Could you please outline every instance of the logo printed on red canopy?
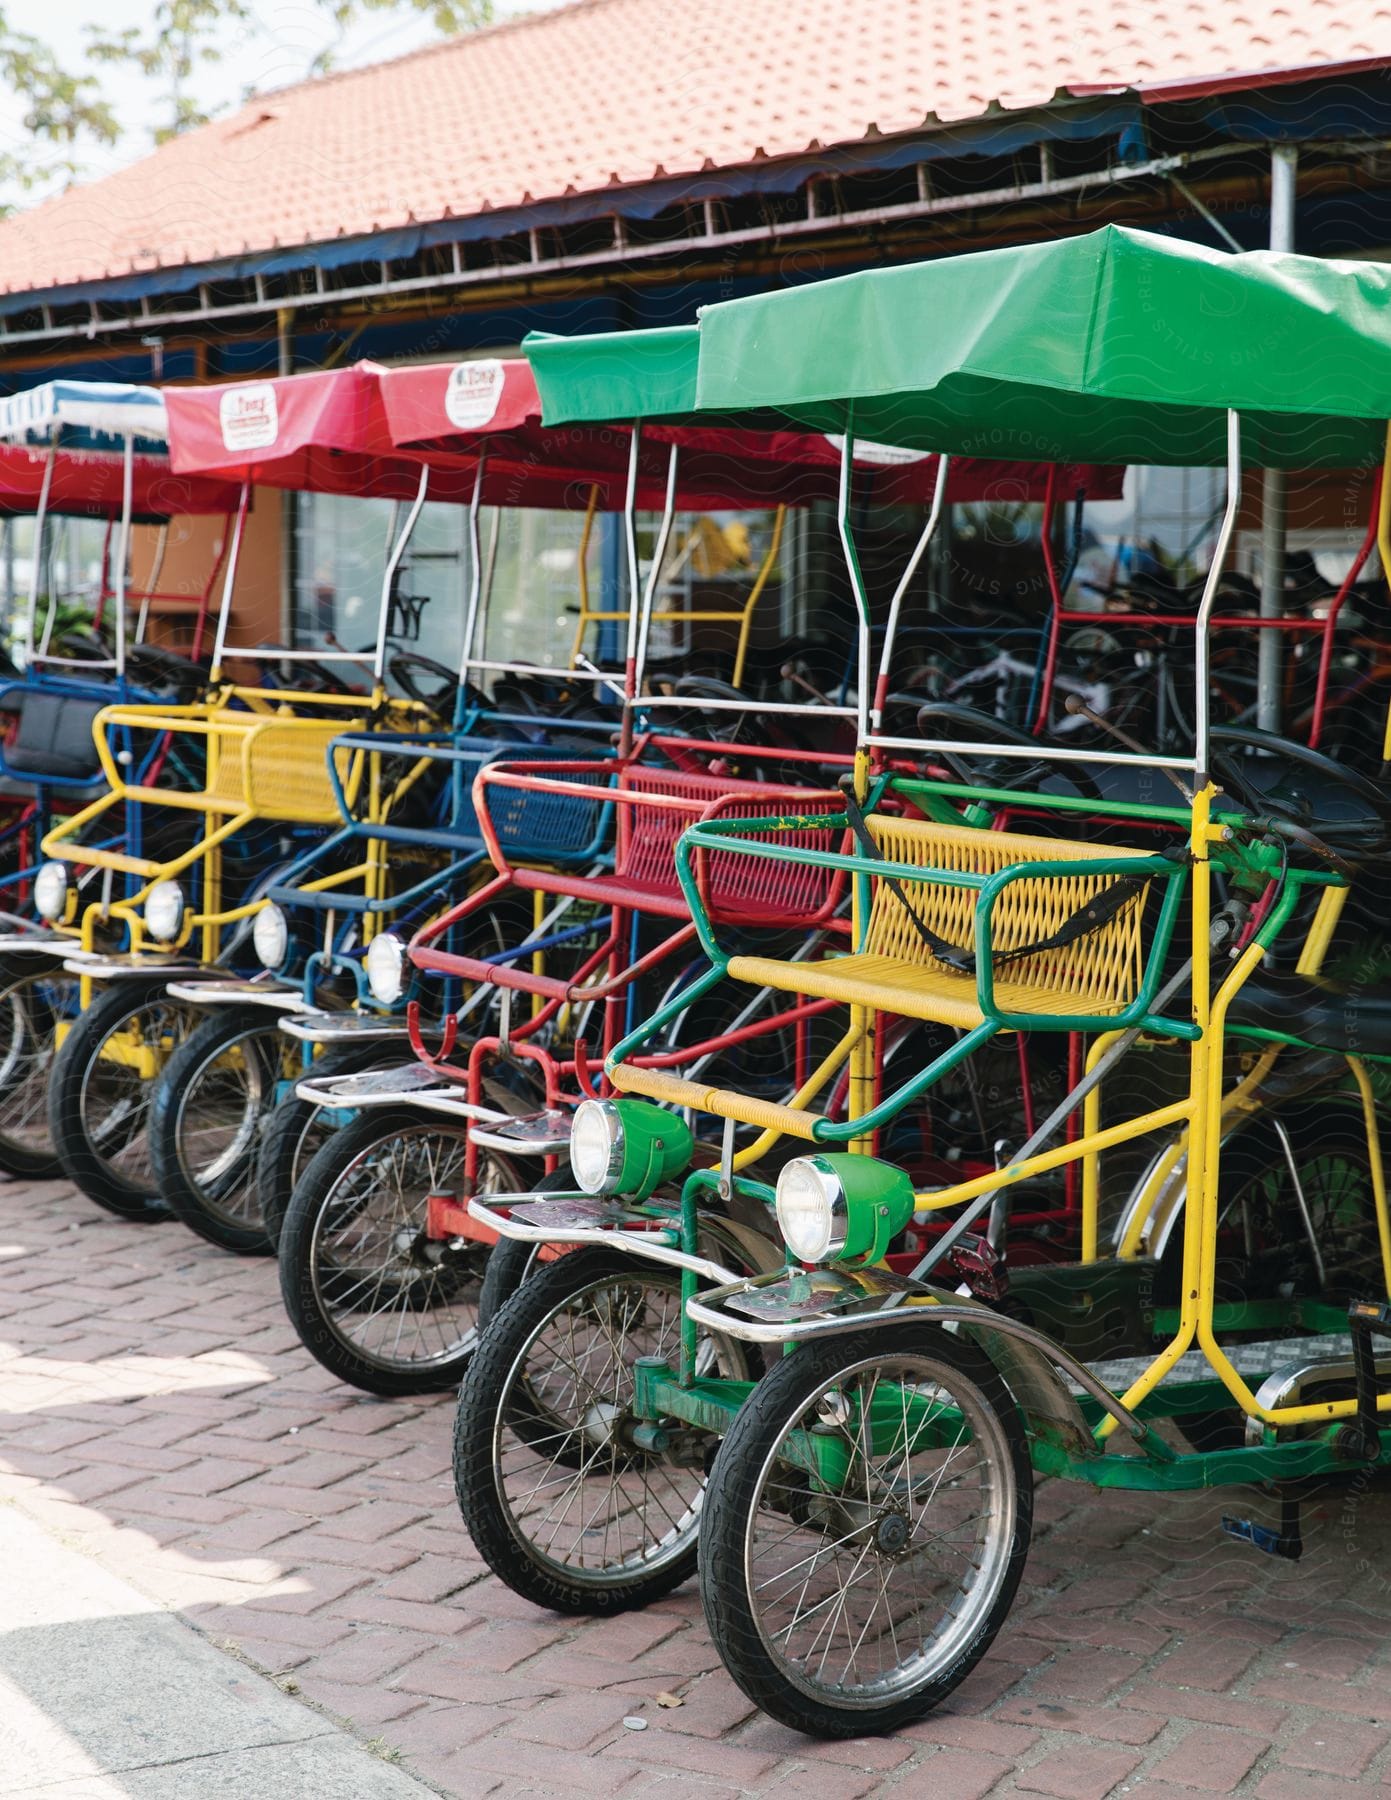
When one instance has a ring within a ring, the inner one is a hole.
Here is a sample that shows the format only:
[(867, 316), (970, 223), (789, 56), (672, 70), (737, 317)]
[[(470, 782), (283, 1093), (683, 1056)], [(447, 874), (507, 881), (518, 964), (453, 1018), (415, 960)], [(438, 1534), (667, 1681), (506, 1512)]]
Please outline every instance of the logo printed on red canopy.
[(505, 383), (505, 367), (497, 358), (454, 365), (448, 380), (444, 400), (446, 416), (455, 428), (463, 431), (478, 430), (489, 424), (497, 413)]
[(225, 447), (231, 451), (263, 449), (275, 444), (278, 434), (278, 405), (274, 386), (270, 381), (228, 389), (220, 395), (219, 412), (221, 435)]

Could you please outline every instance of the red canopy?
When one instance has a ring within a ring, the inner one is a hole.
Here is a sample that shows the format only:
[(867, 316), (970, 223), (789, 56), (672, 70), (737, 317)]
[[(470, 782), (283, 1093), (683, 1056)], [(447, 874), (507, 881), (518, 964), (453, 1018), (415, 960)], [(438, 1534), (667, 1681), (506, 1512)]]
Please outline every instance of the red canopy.
[[(239, 489), (234, 483), (175, 474), (165, 457), (136, 453), (131, 462), (132, 518), (139, 522), (158, 522), (180, 515), (230, 512), (236, 510)], [(120, 454), (59, 449), (55, 452), (47, 506), (50, 513), (113, 520), (122, 517), (125, 468)], [(0, 443), (0, 514), (30, 515), (38, 510), (49, 453), (45, 448)]]
[[(171, 465), (178, 474), (215, 474), (293, 490), (358, 495), (366, 498), (413, 499), (419, 486), (421, 458), (395, 453), (386, 423), (377, 367), (363, 363), (337, 369), (245, 383), (166, 389)], [(456, 464), (431, 481), (436, 498), (467, 500), (472, 485)]]
[[(171, 467), (176, 476), (217, 476), (291, 489), (394, 499), (415, 497), (422, 459), (430, 464), (429, 498), (465, 504), (471, 496), (479, 453), (487, 452), (483, 498), (488, 505), (583, 509), (595, 491), (602, 510), (620, 510), (627, 491), (630, 432), (626, 426), (545, 426), (530, 364), (524, 357), (389, 368), (371, 364), (228, 385), (166, 389)], [(651, 509), (664, 503), (669, 445), (679, 445), (677, 501), (682, 508), (717, 509), (799, 504), (836, 495), (840, 446), (821, 434), (665, 424), (643, 428), (637, 503)], [(901, 504), (931, 499), (937, 459), (867, 445), (856, 452), (858, 495)], [(949, 492), (952, 499), (1038, 499), (1047, 478), (1046, 465), (960, 462), (954, 465)], [(1099, 498), (1119, 494), (1122, 471), (1085, 471), (1087, 492)], [(1059, 494), (1074, 492), (1080, 479), (1071, 472)]]
[[(498, 467), (485, 477), (484, 498), (491, 504), (557, 505), (546, 493), (558, 480), (575, 491), (563, 504), (585, 504), (591, 487), (600, 487), (600, 505), (609, 511), (621, 507), (625, 493), (630, 434), (625, 426), (542, 426), (541, 404), (529, 361), (521, 358), (381, 368), (381, 394), (391, 441), (400, 448), (434, 456), (474, 456), (483, 448)], [(668, 445), (680, 446), (678, 503), (686, 507), (797, 504), (836, 496), (841, 452), (839, 441), (818, 433), (766, 432), (700, 425), (645, 424), (639, 476), (639, 503), (649, 507), (663, 504)], [(885, 503), (926, 503), (934, 496), (938, 458), (864, 443), (856, 453), (857, 495)], [(1041, 500), (1048, 480), (1048, 465), (957, 459), (948, 478), (951, 500)], [(1080, 485), (1094, 498), (1119, 497), (1124, 473), (1121, 469), (1060, 470), (1059, 495), (1072, 495)]]
[[(843, 440), (833, 435), (785, 431), (761, 432), (735, 428), (701, 427), (700, 437), (710, 452), (745, 457), (763, 455), (776, 462), (798, 465), (800, 481), (818, 481), (818, 495), (832, 498), (837, 492)], [(929, 503), (934, 497), (939, 457), (856, 440), (854, 492), (858, 499), (894, 505)], [(1048, 484), (1050, 464), (953, 457), (948, 477), (947, 498), (953, 502), (996, 502), (1043, 501)], [(1071, 497), (1081, 488), (1092, 499), (1122, 498), (1125, 468), (1069, 465), (1059, 467), (1056, 495)], [(685, 429), (654, 422), (644, 425), (644, 434), (656, 441), (681, 441)]]

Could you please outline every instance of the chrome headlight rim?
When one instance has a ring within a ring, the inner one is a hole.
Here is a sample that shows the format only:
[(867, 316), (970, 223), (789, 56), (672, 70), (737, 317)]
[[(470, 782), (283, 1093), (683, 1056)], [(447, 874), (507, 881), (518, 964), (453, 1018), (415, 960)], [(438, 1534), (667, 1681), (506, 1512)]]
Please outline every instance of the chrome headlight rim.
[(284, 909), (274, 902), (268, 902), (255, 916), (252, 926), (252, 945), (258, 960), (266, 970), (277, 970), (285, 964), (289, 949), (289, 921)]
[(407, 954), (405, 942), (397, 934), (387, 931), (374, 936), (366, 951), (364, 961), (369, 992), (374, 1000), (383, 1007), (398, 1004), (405, 991)]
[(168, 879), (157, 882), (146, 897), (143, 910), (143, 920), (146, 934), (159, 943), (171, 944), (177, 940), (183, 927), (186, 904), (184, 892), (178, 880)]
[(571, 1126), (569, 1148), (571, 1172), (581, 1192), (597, 1196), (616, 1192), (621, 1185), (625, 1156), (625, 1137), (622, 1112), (613, 1101), (599, 1099), (584, 1099), (577, 1108)]
[[(825, 1157), (805, 1156), (792, 1159), (780, 1171), (775, 1192), (775, 1213), (785, 1244), (797, 1260), (808, 1265), (835, 1261), (846, 1248), (849, 1234), (849, 1208), (845, 1190), (833, 1165)], [(808, 1220), (815, 1219), (814, 1235), (806, 1229)]]
[(56, 923), (63, 918), (67, 908), (70, 885), (67, 865), (57, 860), (44, 861), (34, 876), (32, 892), (35, 911), (48, 923)]

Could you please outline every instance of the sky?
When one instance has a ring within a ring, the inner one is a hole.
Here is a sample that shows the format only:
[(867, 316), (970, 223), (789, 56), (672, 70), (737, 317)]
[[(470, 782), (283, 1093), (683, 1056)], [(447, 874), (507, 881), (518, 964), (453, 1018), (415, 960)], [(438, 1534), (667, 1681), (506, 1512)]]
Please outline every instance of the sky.
[[(338, 32), (310, 0), (252, 0), (255, 26), (229, 30), (223, 61), (200, 69), (195, 92), (207, 110), (236, 105), (248, 88), (267, 90), (302, 80), (316, 53), (337, 40)], [(49, 44), (64, 65), (77, 71), (85, 67), (86, 26), (99, 21), (112, 35), (129, 26), (148, 30), (155, 0), (5, 0), (4, 14), (12, 30), (28, 33)], [(93, 70), (107, 86), (107, 98), (128, 128), (116, 146), (87, 145), (80, 150), (84, 178), (95, 178), (143, 154), (151, 145), (150, 126), (157, 113), (157, 90), (134, 71), (97, 66)], [(409, 16), (404, 10), (395, 18), (372, 14), (334, 46), (335, 66), (358, 66), (400, 55), (433, 41), (436, 35), (426, 18)], [(22, 144), (22, 106), (0, 91), (0, 149), (14, 150)], [(552, 8), (563, 0), (494, 0), (499, 17)], [(31, 205), (43, 194), (9, 191), (0, 180), (0, 204)]]

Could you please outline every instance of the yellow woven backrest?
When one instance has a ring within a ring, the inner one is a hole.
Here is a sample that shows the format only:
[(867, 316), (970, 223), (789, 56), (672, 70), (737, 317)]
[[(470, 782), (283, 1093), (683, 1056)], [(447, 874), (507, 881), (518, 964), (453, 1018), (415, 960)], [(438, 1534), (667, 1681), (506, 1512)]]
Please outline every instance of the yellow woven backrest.
[[(244, 712), (228, 714), (224, 726), (209, 743), (210, 768), (207, 795), (230, 813), (250, 808), (260, 818), (292, 822), (333, 824), (340, 820), (325, 762), (329, 741), (346, 729), (361, 728), (361, 721), (256, 719)], [(352, 798), (350, 776), (353, 753), (342, 749), (335, 753), (336, 764)]]
[[(1021, 877), (1009, 883), (995, 901), (991, 915), (996, 980), (1076, 1002), (1069, 1010), (1081, 1013), (1125, 1006), (1138, 992), (1143, 960), (1142, 929), (1145, 893), (1141, 890), (1102, 926), (1068, 945), (1001, 962), (1000, 955), (1050, 936), (1114, 882), (1115, 876), (1086, 874), (1086, 863), (1132, 853), (1118, 847), (1080, 845), (1008, 832), (995, 832), (875, 815), (866, 822), (877, 845), (889, 861), (985, 876), (1020, 863), (1065, 861), (1079, 865), (1077, 875)], [(933, 967), (969, 981), (934, 956), (888, 883), (876, 879), (864, 952), (912, 965)], [(899, 884), (921, 918), (937, 937), (966, 949), (975, 948), (974, 919), (979, 891), (907, 879)]]

